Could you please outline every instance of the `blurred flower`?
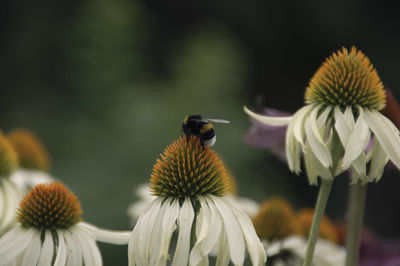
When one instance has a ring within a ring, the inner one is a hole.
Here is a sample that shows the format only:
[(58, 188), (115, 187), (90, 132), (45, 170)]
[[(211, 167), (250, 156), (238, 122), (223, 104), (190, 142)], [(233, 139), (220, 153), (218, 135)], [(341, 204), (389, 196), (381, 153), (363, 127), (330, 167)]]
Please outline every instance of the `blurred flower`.
[(15, 151), (12, 146), (0, 130), (0, 236), (12, 226), (15, 222), (15, 215), (18, 203), (22, 196), (22, 192), (18, 188), (10, 179), (10, 175), (14, 172), (17, 166), (17, 156)]
[(209, 147), (203, 147), (197, 137), (193, 136), (189, 138), (181, 138), (168, 146), (154, 166), (150, 181), (150, 188), (155, 198), (140, 216), (132, 234), (129, 244), (129, 265), (166, 265), (169, 258), (170, 243), (173, 232), (178, 228), (177, 243), (171, 265), (208, 265), (208, 256), (215, 246), (217, 249), (217, 265), (225, 265), (231, 261), (236, 265), (243, 265), (245, 254), (247, 249), (253, 265), (264, 265), (266, 258), (264, 250), (248, 216), (233, 204), (231, 199), (224, 197), (229, 189), (230, 181), (226, 170), (221, 160)]
[[(253, 223), (257, 233), (266, 249), (268, 260), (267, 265), (271, 265), (275, 266), (282, 265), (288, 265), (292, 266), (303, 265), (307, 247), (307, 236), (312, 221), (308, 222), (308, 217), (312, 218), (313, 210), (303, 209), (296, 215), (289, 203), (283, 199), (279, 198), (273, 198), (264, 202), (260, 209), (259, 213), (253, 218)], [(316, 266), (337, 266), (344, 265), (345, 254), (345, 250), (331, 241), (322, 238), (332, 239), (333, 233), (330, 231), (336, 229), (325, 216), (321, 225), (320, 237), (317, 242), (315, 255), (313, 261)]]
[[(353, 47), (349, 52), (344, 48), (326, 60), (311, 80), (305, 94), (306, 104), (292, 116), (282, 117), (274, 117), (255, 114), (246, 108), (244, 109), (250, 116), (264, 124), (274, 126), (288, 125), (285, 143), (286, 154), (290, 170), (298, 174), (300, 170), (300, 157), (303, 152), (307, 174), (310, 184), (317, 184), (317, 177), (327, 180), (331, 179), (349, 168), (353, 169), (353, 183), (360, 181), (365, 182), (378, 181), (381, 177), (383, 169), (390, 158), (399, 169), (400, 165), (400, 140), (399, 131), (392, 122), (379, 112), (386, 104), (385, 91), (377, 73), (366, 56)], [(372, 149), (367, 153), (366, 148), (370, 140), (371, 132), (375, 138)], [(370, 161), (370, 166), (368, 172), (365, 165)], [(341, 146), (334, 144), (340, 141)], [(337, 151), (338, 147), (344, 151)]]
[(50, 184), (40, 184), (34, 187), (22, 200), (19, 207), (17, 217), (17, 226), (12, 229), (0, 238), (0, 265), (102, 265), (102, 258), (95, 241), (98, 240), (110, 243), (119, 244), (127, 244), (130, 236), (130, 232), (116, 232), (100, 229), (82, 221), (81, 217), (82, 211), (79, 202), (74, 194), (69, 191), (60, 183), (54, 183)]
[(31, 190), (36, 184), (45, 183), (50, 183), (55, 181), (53, 177), (46, 172), (49, 170), (49, 156), (47, 151), (44, 146), (34, 134), (28, 130), (20, 129), (11, 131), (8, 135), (8, 139), (14, 148), (17, 154), (19, 168), (11, 175), (11, 179), (19, 188), (23, 190), (24, 194)]
[[(305, 237), (307, 237), (310, 231), (311, 226), (314, 214), (314, 209), (310, 208), (302, 208), (297, 212), (295, 220), (297, 233)], [(335, 226), (326, 215), (324, 215), (320, 224), (319, 237), (329, 240), (334, 243), (338, 244), (340, 239), (339, 234)]]
[[(287, 125), (279, 126), (273, 126), (265, 124), (260, 122), (256, 119), (250, 117), (251, 122), (252, 126), (249, 130), (244, 137), (244, 141), (248, 144), (254, 147), (268, 149), (273, 154), (283, 161), (286, 161), (285, 144), (285, 136), (287, 128)], [(289, 116), (290, 113), (268, 108), (264, 108), (262, 114), (269, 116), (278, 117)]]
[[(359, 256), (359, 266), (377, 266), (375, 265), (384, 266), (396, 266), (400, 265), (400, 240), (396, 239), (381, 239), (368, 228), (363, 226), (361, 233), (361, 242)], [(347, 230), (347, 223), (342, 221), (337, 223), (335, 225), (339, 233), (340, 239), (340, 244), (345, 245)]]

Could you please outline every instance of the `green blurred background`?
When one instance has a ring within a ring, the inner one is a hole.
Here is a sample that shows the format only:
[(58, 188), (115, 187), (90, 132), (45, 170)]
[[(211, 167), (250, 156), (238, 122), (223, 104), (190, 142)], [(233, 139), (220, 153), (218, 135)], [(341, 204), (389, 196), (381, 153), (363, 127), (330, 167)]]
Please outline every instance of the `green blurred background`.
[[(308, 186), (304, 176), (297, 177), (290, 173), (286, 165), (263, 150), (257, 150), (246, 145), (242, 139), (250, 124), (242, 109), (243, 105), (253, 105), (256, 97), (262, 97), (266, 106), (293, 112), (303, 105), (303, 93), (308, 81), (324, 59), (337, 49), (355, 45), (368, 55), (385, 83), (399, 98), (398, 79), (399, 46), (400, 42), (398, 9), (388, 1), (267, 1), (263, 0), (165, 1), (92, 0), (86, 1), (6, 1), (2, 2), (0, 21), (0, 87), (0, 127), (5, 131), (18, 127), (30, 128), (44, 141), (52, 156), (52, 173), (69, 185), (81, 200), (85, 221), (110, 229), (132, 229), (125, 210), (136, 198), (133, 192), (136, 186), (148, 180), (154, 162), (166, 146), (181, 135), (181, 122), (187, 114), (200, 114), (205, 117), (229, 119), (230, 125), (215, 125), (218, 138), (215, 148), (221, 155), (237, 179), (239, 194), (261, 201), (276, 194), (285, 197), (297, 207), (313, 205), (317, 188)], [(400, 208), (398, 204), (400, 179), (397, 171), (387, 171), (381, 183), (369, 187), (366, 223), (383, 236), (399, 237)], [(327, 209), (332, 218), (340, 219), (345, 212), (347, 177), (340, 177), (336, 183)], [(100, 244), (105, 265), (123, 265), (127, 264), (126, 247)]]

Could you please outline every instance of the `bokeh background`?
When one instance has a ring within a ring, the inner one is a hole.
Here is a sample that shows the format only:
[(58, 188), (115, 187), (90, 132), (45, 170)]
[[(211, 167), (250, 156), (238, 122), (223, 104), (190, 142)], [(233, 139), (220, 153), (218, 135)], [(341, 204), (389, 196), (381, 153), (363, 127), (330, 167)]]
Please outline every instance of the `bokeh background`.
[[(0, 128), (6, 132), (15, 127), (30, 128), (42, 139), (52, 156), (52, 173), (67, 184), (78, 196), (83, 207), (85, 220), (105, 228), (130, 230), (132, 227), (126, 214), (127, 206), (135, 200), (134, 190), (137, 185), (148, 180), (155, 160), (167, 145), (180, 136), (181, 121), (188, 114), (201, 114), (206, 117), (229, 119), (230, 125), (215, 125), (218, 138), (215, 148), (221, 155), (236, 178), (240, 194), (261, 201), (269, 197), (278, 195), (286, 198), (296, 207), (313, 206), (317, 188), (308, 186), (305, 177), (291, 175), (286, 165), (264, 150), (254, 149), (241, 140), (251, 124), (242, 110), (243, 105), (253, 106), (256, 99), (261, 99), (266, 106), (292, 112), (302, 106), (304, 90), (308, 81), (324, 59), (337, 49), (355, 45), (368, 55), (378, 71), (385, 85), (391, 89), (396, 97), (400, 97), (398, 66), (400, 59), (400, 17), (394, 2), (345, 0), (333, 1), (292, 1), (238, 0), (190, 1), (184, 0), (162, 1), (95, 0), (81, 1), (6, 1), (2, 2), (0, 13)], [(369, 186), (366, 216), (366, 224), (382, 236), (400, 237), (399, 173), (389, 169), (380, 183)], [(334, 219), (344, 218), (348, 180), (343, 176), (335, 182), (327, 213)], [(101, 244), (105, 265), (127, 265), (126, 248)]]

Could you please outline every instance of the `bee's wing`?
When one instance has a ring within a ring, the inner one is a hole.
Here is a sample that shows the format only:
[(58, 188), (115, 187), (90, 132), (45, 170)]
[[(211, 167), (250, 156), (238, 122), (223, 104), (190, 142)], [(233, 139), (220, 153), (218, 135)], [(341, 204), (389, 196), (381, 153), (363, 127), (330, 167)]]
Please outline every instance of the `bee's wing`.
[(230, 121), (222, 119), (211, 119), (207, 118), (203, 120), (205, 120), (210, 121), (208, 122), (221, 123), (226, 123), (224, 124), (230, 123)]

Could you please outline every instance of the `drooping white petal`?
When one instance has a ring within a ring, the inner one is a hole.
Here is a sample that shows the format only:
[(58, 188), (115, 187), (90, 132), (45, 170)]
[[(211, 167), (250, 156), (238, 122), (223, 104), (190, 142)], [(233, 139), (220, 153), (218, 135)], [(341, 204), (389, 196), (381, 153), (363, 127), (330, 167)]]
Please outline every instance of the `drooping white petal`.
[(288, 163), (290, 170), (298, 174), (301, 172), (300, 164), (301, 154), (302, 149), (304, 140), (304, 133), (305, 135), (304, 129), (305, 117), (307, 116), (314, 106), (315, 105), (307, 105), (295, 113), (292, 120), (289, 124), (286, 135), (285, 146)]
[(221, 238), (221, 234), (223, 233), (222, 226), (223, 221), (221, 216), (218, 211), (214, 203), (208, 198), (203, 203), (202, 208), (209, 208), (211, 216), (211, 220), (210, 224), (212, 225), (209, 229), (208, 233), (202, 245), (203, 254), (210, 254), (212, 251), (216, 246)]
[(370, 129), (371, 129), (375, 136), (377, 141), (379, 141), (381, 145), (384, 149), (392, 162), (400, 169), (400, 140), (399, 131), (388, 118), (381, 114), (377, 111), (373, 110), (365, 110), (365, 117), (369, 124)]
[(118, 231), (102, 229), (95, 226), (87, 223), (86, 222), (82, 222), (78, 225), (83, 228), (91, 234), (92, 234), (95, 240), (112, 244), (119, 245), (123, 245), (128, 244), (131, 233), (130, 231)]
[(368, 178), (369, 181), (379, 181), (382, 176), (384, 169), (384, 168), (387, 163), (389, 159), (388, 154), (387, 156), (386, 152), (379, 142), (375, 139), (374, 142), (373, 147), (371, 151), (372, 156), (370, 165), (369, 169)]
[(174, 199), (176, 200), (172, 200), (172, 201), (168, 207), (168, 211), (166, 211), (164, 219), (163, 219), (161, 227), (162, 227), (162, 233), (160, 251), (160, 258), (159, 256), (158, 261), (157, 265), (165, 265), (166, 262), (168, 258), (168, 251), (172, 235), (176, 227), (176, 221), (179, 215), (179, 208), (180, 208), (178, 199)]
[(189, 261), (189, 265), (193, 266), (198, 265), (205, 259), (203, 258), (209, 254), (203, 254), (202, 250), (202, 246), (207, 236), (210, 227), (214, 225), (211, 224), (211, 214), (208, 206), (203, 198), (204, 197), (199, 196), (198, 199), (201, 206), (197, 217), (196, 230), (196, 242), (193, 247), (190, 253)]
[(149, 261), (149, 265), (156, 265), (156, 264), (158, 260), (160, 256), (161, 258), (161, 253), (162, 231), (162, 223), (164, 219), (167, 212), (168, 212), (171, 199), (168, 198), (161, 206), (161, 207), (155, 221), (153, 230), (150, 237), (150, 244)]
[(267, 259), (265, 251), (259, 239), (251, 221), (249, 217), (239, 209), (234, 206), (230, 206), (232, 212), (238, 221), (243, 233), (246, 243), (248, 252), (253, 265), (255, 266), (259, 265), (260, 266), (265, 265), (266, 259)]
[(100, 252), (93, 238), (87, 234), (87, 232), (82, 229), (78, 226), (75, 226), (75, 227), (71, 229), (74, 239), (78, 245), (81, 250), (84, 264), (86, 265), (101, 266), (102, 264), (102, 260)]
[(304, 148), (304, 161), (307, 173), (308, 178), (310, 185), (318, 185), (318, 176), (324, 179), (331, 179), (333, 178), (329, 168), (324, 167), (318, 159), (317, 159), (310, 146), (308, 140), (307, 140), (305, 145)]
[(211, 198), (215, 205), (221, 215), (224, 224), (223, 228), (225, 229), (231, 260), (234, 265), (242, 265), (244, 261), (245, 249), (245, 242), (243, 236), (242, 230), (238, 222), (230, 209), (222, 198), (211, 195), (209, 197)]
[(318, 116), (317, 121), (317, 125), (319, 130), (324, 129), (327, 122), (333, 107), (331, 106), (326, 106), (320, 115)]
[(293, 125), (289, 125), (286, 135), (285, 146), (286, 155), (288, 163), (289, 169), (293, 172), (297, 174), (301, 173), (300, 163), (302, 144), (301, 144), (296, 140), (292, 129)]
[(64, 236), (63, 232), (60, 230), (57, 231), (58, 240), (58, 244), (56, 256), (54, 263), (54, 266), (65, 266), (66, 262), (67, 252), (67, 248), (65, 243)]
[(229, 246), (225, 231), (223, 230), (222, 229), (218, 243), (219, 241), (218, 250), (218, 254), (216, 264), (216, 266), (228, 266), (230, 260), (229, 255)]
[(70, 231), (69, 231), (64, 232), (64, 233), (66, 245), (68, 249), (67, 259), (66, 266), (82, 266), (83, 260), (82, 256), (82, 252), (80, 248), (79, 243), (75, 240)]
[(310, 116), (306, 122), (305, 129), (307, 137), (307, 141), (308, 141), (313, 152), (324, 167), (327, 168), (332, 165), (332, 160), (330, 152), (319, 131), (317, 123), (317, 115), (320, 108), (314, 108), (311, 112)]
[(51, 231), (50, 230), (46, 230), (44, 240), (41, 251), (38, 261), (38, 265), (45, 266), (50, 266), (52, 262), (53, 256), (54, 246), (55, 246)]
[(162, 201), (160, 198), (156, 198), (149, 206), (147, 210), (140, 216), (138, 221), (132, 233), (129, 243), (128, 249), (129, 261), (129, 265), (136, 265), (134, 264), (143, 265), (148, 265), (148, 260), (149, 240), (153, 225), (161, 205)]
[(2, 237), (0, 239), (0, 258), (4, 264), (11, 262), (22, 252), (26, 249), (33, 237), (34, 237), (35, 233), (34, 229), (25, 230), (20, 228), (21, 227), (16, 227), (8, 232)]
[(294, 136), (298, 142), (302, 144), (304, 143), (304, 139), (305, 133), (304, 128), (305, 118), (315, 106), (316, 105), (306, 105), (300, 109), (294, 114), (293, 119), (291, 122), (291, 125), (293, 122), (293, 128), (292, 128)]
[(177, 244), (174, 256), (172, 262), (171, 266), (185, 266), (188, 264), (188, 260), (190, 247), (190, 242), (192, 225), (194, 217), (194, 211), (193, 207), (189, 198), (185, 198), (185, 200), (182, 206), (179, 214), (178, 223), (179, 230)]
[(289, 124), (292, 118), (292, 116), (286, 117), (274, 117), (263, 115), (257, 114), (251, 111), (245, 106), (244, 107), (244, 111), (250, 116), (260, 122), (264, 124), (275, 126), (281, 126)]
[(346, 120), (346, 116), (340, 111), (340, 107), (336, 106), (334, 110), (334, 114), (335, 122), (334, 126), (337, 133), (341, 142), (344, 147), (347, 145), (353, 126), (351, 126), (350, 120)]
[(41, 250), (41, 246), (40, 233), (38, 232), (37, 231), (31, 240), (31, 242), (25, 251), (22, 259), (21, 266), (26, 266), (37, 265), (37, 264)]
[(367, 124), (364, 119), (364, 113), (362, 108), (359, 108), (359, 116), (344, 148), (345, 148), (345, 152), (343, 158), (341, 168), (344, 169), (348, 169), (355, 159), (360, 156), (360, 154), (364, 151), (365, 147), (369, 140), (369, 128)]

